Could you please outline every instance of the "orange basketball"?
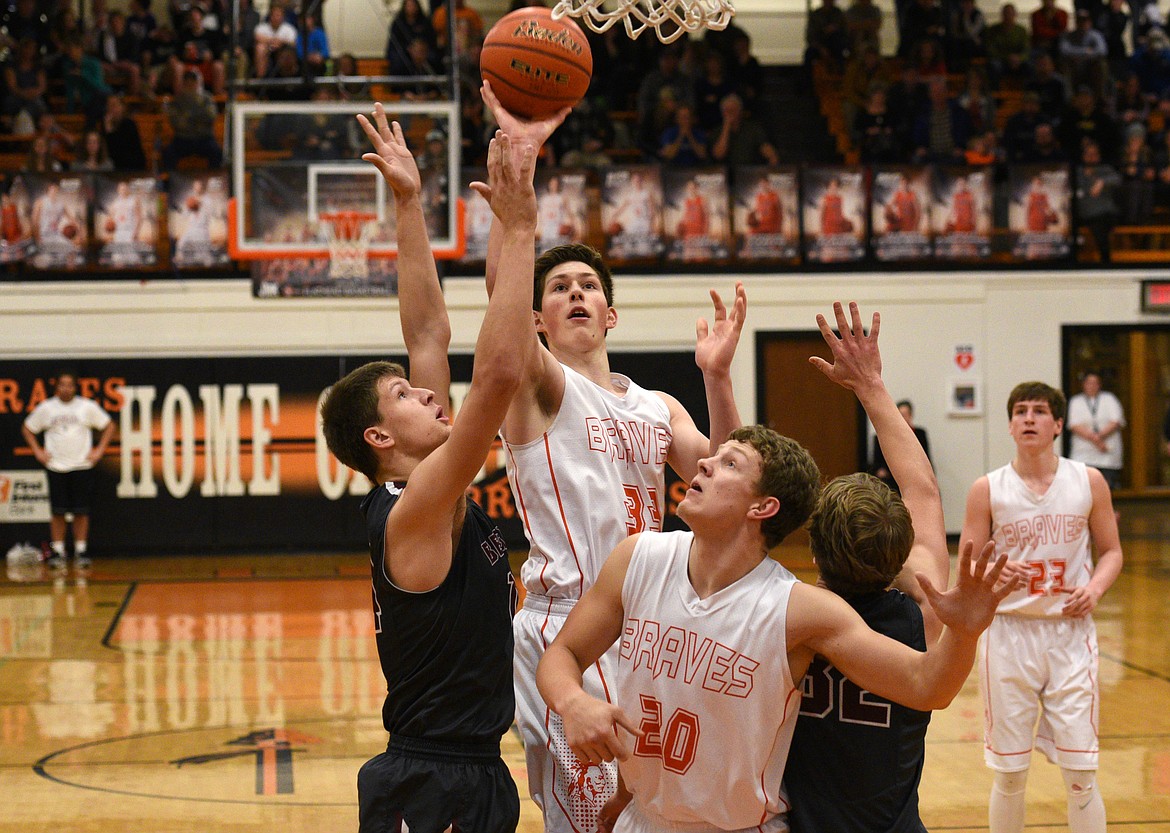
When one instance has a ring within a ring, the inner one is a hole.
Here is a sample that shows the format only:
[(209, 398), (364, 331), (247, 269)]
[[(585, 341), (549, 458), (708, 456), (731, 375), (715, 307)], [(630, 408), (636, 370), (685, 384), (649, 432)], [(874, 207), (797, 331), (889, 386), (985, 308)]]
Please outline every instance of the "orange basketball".
[(73, 240), (78, 236), (79, 228), (77, 224), (72, 222), (67, 221), (60, 226), (60, 232), (66, 239)]
[(106, 232), (109, 234), (113, 234), (117, 230), (117, 226), (116, 222), (113, 217), (107, 217), (104, 224)]
[(186, 199), (186, 207), (191, 211), (197, 211), (201, 204), (198, 196), (191, 194)]
[(480, 63), (481, 76), (489, 82), (500, 103), (511, 113), (530, 118), (543, 118), (580, 101), (589, 86), (593, 64), (590, 47), (581, 29), (569, 17), (553, 20), (548, 7), (525, 7), (505, 15), (491, 29), (483, 42)]

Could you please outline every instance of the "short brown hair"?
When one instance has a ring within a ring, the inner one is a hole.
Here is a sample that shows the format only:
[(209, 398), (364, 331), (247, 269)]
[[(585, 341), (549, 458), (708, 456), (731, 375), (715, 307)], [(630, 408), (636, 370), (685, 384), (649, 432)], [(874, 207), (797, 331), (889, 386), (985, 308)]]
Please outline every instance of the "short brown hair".
[(553, 247), (546, 251), (537, 258), (534, 265), (534, 284), (533, 309), (539, 311), (542, 307), (543, 293), (548, 273), (558, 265), (571, 262), (582, 262), (591, 268), (599, 277), (608, 306), (612, 306), (614, 298), (612, 274), (599, 251), (588, 245), (579, 243), (571, 243)]
[(1007, 403), (1007, 411), (1010, 421), (1015, 405), (1019, 402), (1042, 401), (1048, 404), (1054, 419), (1063, 419), (1066, 414), (1067, 403), (1063, 392), (1041, 381), (1030, 381), (1018, 384), (1012, 390)]
[(364, 437), (365, 429), (378, 422), (379, 382), (386, 377), (406, 378), (406, 373), (401, 364), (387, 361), (376, 361), (358, 367), (333, 385), (328, 392), (321, 406), (323, 432), (328, 448), (341, 463), (364, 474), (372, 481), (376, 480), (378, 460)]
[(900, 496), (877, 478), (864, 472), (836, 478), (824, 487), (810, 522), (810, 547), (823, 582), (829, 589), (846, 598), (887, 589), (902, 568), (915, 539), (910, 514)]
[(821, 474), (811, 454), (797, 442), (763, 426), (753, 425), (739, 428), (731, 432), (728, 439), (749, 445), (761, 456), (762, 470), (759, 486), (759, 493), (777, 498), (780, 503), (780, 510), (761, 524), (768, 548), (776, 546), (790, 533), (804, 524), (816, 504), (820, 486)]

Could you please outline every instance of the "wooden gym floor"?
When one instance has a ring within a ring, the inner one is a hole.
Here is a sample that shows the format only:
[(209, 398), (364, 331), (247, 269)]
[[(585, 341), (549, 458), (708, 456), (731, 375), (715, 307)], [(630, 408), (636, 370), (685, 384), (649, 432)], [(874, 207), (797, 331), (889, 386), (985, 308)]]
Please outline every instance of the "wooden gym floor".
[[(38, 566), (0, 579), (0, 830), (11, 833), (57, 830), (73, 833), (203, 833), (207, 831), (307, 833), (356, 830), (356, 777), (361, 762), (385, 748), (379, 712), (384, 688), (371, 634), (366, 558), (354, 555), (99, 559), (88, 575), (55, 574)], [(1170, 519), (1162, 502), (1123, 504), (1124, 572), (1097, 612), (1101, 659), (1101, 784), (1112, 830), (1170, 833)], [(954, 703), (932, 721), (922, 795), (923, 817), (931, 831), (984, 831), (990, 776), (982, 763), (980, 703), (974, 676)], [(1058, 771), (1037, 755), (1028, 784), (1028, 831), (1036, 833), (1065, 830), (1063, 788)], [(524, 794), (524, 758), (514, 733), (505, 739), (506, 757)], [(806, 553), (792, 547), (781, 557), (807, 579), (810, 565)], [(534, 806), (525, 798), (520, 830), (528, 833), (542, 827)]]

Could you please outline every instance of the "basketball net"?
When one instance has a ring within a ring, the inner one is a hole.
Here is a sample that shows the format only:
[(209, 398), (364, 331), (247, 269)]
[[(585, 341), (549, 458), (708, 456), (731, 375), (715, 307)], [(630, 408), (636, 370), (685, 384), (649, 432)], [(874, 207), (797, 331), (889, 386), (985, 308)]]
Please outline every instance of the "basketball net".
[[(629, 38), (636, 39), (648, 28), (653, 28), (659, 40), (670, 44), (686, 33), (702, 29), (723, 30), (727, 27), (735, 11), (730, 0), (559, 0), (551, 12), (554, 20), (566, 16), (578, 18), (593, 31), (600, 33), (606, 31), (620, 20), (624, 22)], [(602, 7), (607, 3), (614, 8), (608, 11)]]
[(364, 279), (369, 277), (369, 244), (375, 226), (376, 214), (357, 211), (339, 211), (318, 216), (322, 222), (320, 229), (328, 245), (330, 259), (329, 278), (334, 279)]

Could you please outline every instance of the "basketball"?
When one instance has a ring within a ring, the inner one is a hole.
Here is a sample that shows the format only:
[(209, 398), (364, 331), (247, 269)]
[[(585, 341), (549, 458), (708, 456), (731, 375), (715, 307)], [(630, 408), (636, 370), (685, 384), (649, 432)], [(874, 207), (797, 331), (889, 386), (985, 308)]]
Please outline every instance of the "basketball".
[(200, 206), (200, 200), (196, 195), (192, 194), (186, 198), (186, 207), (191, 211), (197, 211)]
[(72, 240), (76, 238), (79, 232), (79, 228), (76, 223), (69, 221), (65, 221), (59, 226), (60, 233), (67, 239)]
[(483, 42), (480, 63), (481, 76), (491, 83), (492, 90), (506, 110), (516, 115), (531, 118), (544, 118), (567, 106), (573, 106), (582, 99), (590, 83), (593, 63), (590, 47), (581, 29), (569, 18), (554, 20), (549, 9), (542, 7), (526, 7), (505, 15), (491, 29)]

